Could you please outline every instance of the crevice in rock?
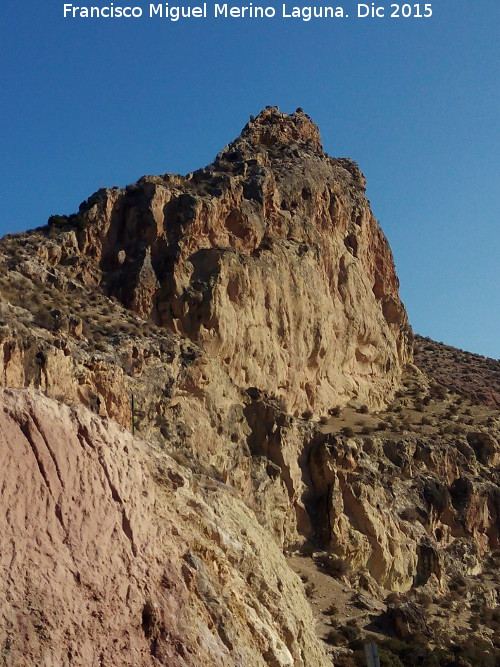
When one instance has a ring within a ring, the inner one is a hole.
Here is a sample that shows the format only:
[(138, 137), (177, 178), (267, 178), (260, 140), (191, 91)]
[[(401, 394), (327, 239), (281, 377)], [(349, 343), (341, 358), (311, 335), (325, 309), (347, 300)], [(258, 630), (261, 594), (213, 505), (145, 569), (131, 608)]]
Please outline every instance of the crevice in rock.
[(21, 430), (31, 449), (39, 470), (41, 476), (52, 498), (54, 497), (45, 467), (41, 459), (40, 454), (33, 439), (32, 428), (30, 425), (34, 423), (28, 417), (28, 419), (19, 424)]
[(35, 414), (32, 417), (33, 421), (45, 444), (48, 452), (51, 457), (60, 483), (63, 490), (65, 487), (63, 477), (61, 473), (60, 467), (56, 457), (46, 437), (42, 427), (37, 418)]
[[(32, 429), (37, 424), (30, 418), (18, 424), (30, 447), (38, 467), (41, 476), (52, 499), (55, 500), (55, 497), (49, 479), (48, 475), (37, 447), (34, 440)], [(55, 509), (55, 515), (62, 529), (66, 532), (66, 527), (63, 520), (61, 509), (59, 504), (56, 504)], [(37, 431), (45, 442), (45, 440), (37, 427)], [(52, 453), (49, 451), (52, 459)]]

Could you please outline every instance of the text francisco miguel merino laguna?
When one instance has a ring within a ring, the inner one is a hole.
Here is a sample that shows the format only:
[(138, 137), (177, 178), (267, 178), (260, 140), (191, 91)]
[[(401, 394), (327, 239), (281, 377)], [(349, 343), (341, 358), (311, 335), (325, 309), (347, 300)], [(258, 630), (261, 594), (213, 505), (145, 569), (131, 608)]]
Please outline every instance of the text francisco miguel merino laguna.
[[(106, 6), (78, 6), (67, 3), (63, 4), (63, 18), (93, 18), (116, 19), (162, 18), (172, 21), (177, 21), (181, 19), (211, 18), (276, 18), (277, 9), (271, 5), (255, 5), (251, 2), (243, 6), (220, 3), (210, 4), (206, 2), (195, 6), (173, 5), (168, 3), (150, 4), (148, 11), (139, 6), (119, 6), (112, 3)], [(356, 5), (354, 18), (430, 18), (432, 14), (432, 4), (428, 3), (382, 5), (371, 2)], [(323, 5), (307, 6), (293, 6), (283, 3), (279, 14), (280, 18), (294, 18), (308, 21), (314, 18), (348, 18), (349, 14), (340, 6)]]

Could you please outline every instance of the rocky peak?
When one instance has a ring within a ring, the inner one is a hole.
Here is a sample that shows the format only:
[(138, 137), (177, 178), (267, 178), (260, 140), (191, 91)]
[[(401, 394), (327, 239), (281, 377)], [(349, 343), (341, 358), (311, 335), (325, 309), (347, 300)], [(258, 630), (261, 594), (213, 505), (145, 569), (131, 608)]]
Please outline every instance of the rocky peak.
[(398, 295), (398, 283), (391, 251), (365, 196), (365, 180), (358, 166), (349, 159), (333, 159), (323, 152), (318, 128), (301, 109), (289, 115), (269, 106), (245, 126), (240, 136), (220, 153), (213, 164), (184, 178), (170, 175), (144, 177), (124, 190), (102, 190), (88, 199), (73, 222), (80, 256), (60, 254), (61, 263), (71, 262), (81, 279), (102, 289), (140, 316), (187, 337), (221, 360), (235, 382), (243, 388), (253, 386), (277, 398), (285, 410), (297, 415), (309, 410), (321, 415), (333, 406), (353, 400), (378, 408), (386, 404), (398, 383), (402, 368), (411, 355), (411, 342), (406, 313)]
[(245, 142), (249, 144), (255, 149), (296, 144), (300, 147), (309, 146), (322, 151), (322, 145), (318, 126), (300, 108), (294, 114), (287, 114), (279, 111), (277, 106), (268, 106), (255, 117), (252, 117), (242, 131), (240, 136), (232, 145), (237, 145)]

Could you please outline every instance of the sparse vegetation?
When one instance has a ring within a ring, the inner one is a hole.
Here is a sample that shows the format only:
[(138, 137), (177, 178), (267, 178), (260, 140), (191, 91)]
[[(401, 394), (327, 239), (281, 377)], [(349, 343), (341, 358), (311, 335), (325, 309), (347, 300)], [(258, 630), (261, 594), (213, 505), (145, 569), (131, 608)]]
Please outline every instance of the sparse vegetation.
[(317, 565), (318, 565), (328, 574), (337, 578), (346, 575), (350, 570), (350, 565), (345, 559), (329, 554), (322, 554), (317, 556), (315, 560)]
[(346, 640), (344, 634), (337, 630), (333, 629), (327, 633), (324, 639), (326, 643), (337, 646), (345, 644)]
[(352, 642), (356, 640), (360, 637), (360, 631), (358, 627), (352, 623), (348, 624), (340, 627), (340, 631), (344, 636), (348, 642)]

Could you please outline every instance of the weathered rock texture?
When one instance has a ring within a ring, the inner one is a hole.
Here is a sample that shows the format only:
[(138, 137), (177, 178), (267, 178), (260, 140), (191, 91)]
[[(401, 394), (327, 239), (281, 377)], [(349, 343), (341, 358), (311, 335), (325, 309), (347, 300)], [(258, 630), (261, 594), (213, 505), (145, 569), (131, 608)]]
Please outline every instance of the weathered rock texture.
[[(428, 584), (442, 591), (446, 584), (446, 573), (476, 574), (481, 571), (483, 558), (499, 549), (500, 507), (500, 478), (468, 445), (464, 433), (453, 442), (406, 433), (402, 438), (393, 433), (360, 438), (344, 438), (331, 434), (318, 438), (311, 450), (309, 466), (315, 501), (317, 530), (323, 535), (323, 544), (358, 572), (367, 574), (378, 584), (394, 591), (405, 591)], [(498, 456), (500, 448), (496, 440), (484, 437)], [(475, 442), (475, 435), (470, 433), (467, 438)]]
[(252, 513), (230, 488), (209, 478), (197, 479), (158, 449), (153, 448), (116, 425), (81, 408), (71, 409), (30, 390), (2, 390), (0, 394), (0, 485), (2, 493), (0, 572), (0, 643), (4, 665), (114, 665), (225, 666), (234, 665), (290, 667), (328, 664), (313, 632), (312, 618), (298, 577), (291, 572), (276, 544), (268, 539)]
[[(114, 420), (128, 429), (134, 427), (141, 436), (167, 449), (187, 465), (233, 485), (280, 545), (287, 547), (298, 543), (313, 532), (304, 508), (302, 474), (296, 459), (303, 447), (312, 426), (283, 415), (271, 400), (253, 400), (233, 383), (220, 363), (189, 342), (154, 326), (144, 331), (141, 321), (116, 305), (112, 318), (108, 321), (108, 302), (102, 295), (97, 301), (85, 302), (89, 295), (74, 285), (65, 303), (65, 291), (58, 293), (58, 305), (64, 311), (79, 303), (78, 312), (85, 324), (85, 338), (60, 330), (49, 313), (35, 305), (33, 313), (5, 302), (0, 303), (0, 321), (10, 323), (0, 328), (0, 384), (4, 386), (37, 388), (52, 398), (72, 404), (80, 403), (100, 415)], [(24, 282), (23, 288), (30, 304), (36, 301), (35, 292), (43, 290), (43, 283)], [(260, 438), (263, 431), (273, 440), (273, 457), (267, 456)], [(288, 472), (280, 466), (285, 448), (287, 465), (293, 468), (293, 484)], [(53, 277), (68, 289), (63, 272), (54, 268)], [(98, 338), (103, 330), (109, 334), (102, 339)], [(23, 269), (23, 261), (15, 263), (17, 268)], [(134, 400), (134, 417), (132, 421), (132, 396)], [(277, 429), (276, 422), (284, 426)]]
[(354, 398), (375, 408), (385, 405), (399, 382), (402, 369), (411, 355), (407, 317), (398, 295), (398, 284), (391, 251), (365, 196), (365, 180), (356, 164), (346, 159), (332, 159), (323, 152), (318, 129), (304, 113), (285, 114), (269, 107), (245, 127), (240, 137), (221, 152), (213, 164), (188, 176), (145, 177), (125, 190), (101, 190), (81, 205), (79, 214), (70, 219), (79, 229), (67, 233), (62, 244), (43, 251), (51, 263), (71, 264), (84, 283), (99, 285), (133, 311), (188, 337), (221, 360), (239, 387), (254, 386), (275, 396), (286, 411), (298, 414), (311, 408), (316, 414)]
[[(421, 356), (428, 376), (410, 363), (412, 342), (389, 249), (365, 198), (363, 177), (354, 163), (324, 155), (317, 128), (302, 111), (289, 116), (269, 107), (207, 168), (187, 176), (146, 177), (124, 190), (101, 190), (82, 205), (78, 215), (52, 218), (48, 227), (0, 240), (0, 387), (17, 387), (3, 392), (0, 425), (2, 507), (1, 648), (7, 665), (319, 665), (325, 660), (315, 641), (313, 623), (297, 580), (287, 571), (280, 550), (325, 549), (321, 563), (351, 586), (383, 600), (388, 591), (429, 595), (439, 600), (458, 577), (480, 577), (498, 552), (500, 535), (500, 432), (496, 396), (498, 365), (469, 354), (462, 362), (484, 378), (475, 405), (445, 389), (458, 351), (446, 349), (446, 372), (440, 372), (441, 348), (428, 340)], [(498, 597), (486, 580), (484, 599), (493, 607)]]

